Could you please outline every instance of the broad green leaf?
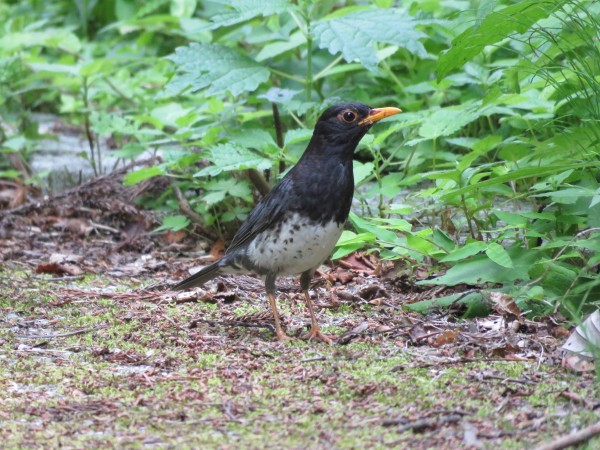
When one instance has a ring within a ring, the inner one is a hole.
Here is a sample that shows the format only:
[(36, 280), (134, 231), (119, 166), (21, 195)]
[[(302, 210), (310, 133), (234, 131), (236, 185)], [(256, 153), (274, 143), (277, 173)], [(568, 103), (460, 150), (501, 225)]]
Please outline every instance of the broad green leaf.
[(207, 152), (206, 159), (212, 162), (214, 166), (206, 167), (194, 174), (194, 177), (213, 176), (220, 174), (221, 172), (236, 171), (254, 168), (261, 170), (267, 169), (272, 166), (272, 161), (264, 157), (249, 149), (235, 144), (230, 143), (226, 144), (220, 144), (210, 148)]
[(259, 95), (258, 98), (263, 98), (267, 100), (272, 103), (277, 103), (284, 104), (289, 102), (297, 93), (302, 92), (298, 90), (286, 89), (272, 87), (264, 94)]
[(168, 230), (173, 231), (178, 231), (184, 229), (191, 223), (189, 219), (182, 215), (176, 215), (172, 216), (165, 216), (162, 222), (163, 224), (152, 231), (157, 232)]
[(12, 33), (6, 35), (0, 39), (0, 47), (3, 51), (8, 53), (19, 49), (34, 46), (41, 46), (60, 49), (70, 53), (78, 53), (81, 49), (81, 43), (75, 34), (65, 29), (49, 29), (42, 31), (36, 31)]
[(435, 309), (449, 307), (456, 304), (466, 305), (467, 310), (463, 316), (464, 318), (481, 317), (489, 314), (490, 310), (489, 304), (484, 297), (481, 292), (471, 292), (466, 295), (463, 293), (454, 294), (447, 296), (422, 301), (406, 305), (403, 308), (423, 314), (425, 314)]
[(362, 163), (358, 161), (353, 161), (354, 180), (356, 185), (365, 179), (373, 173), (374, 164), (372, 162)]
[(344, 230), (336, 245), (336, 249), (331, 259), (338, 259), (360, 249), (369, 244), (373, 244), (376, 238), (372, 233), (366, 232), (357, 234), (348, 230)]
[(426, 119), (419, 129), (418, 133), (422, 137), (429, 139), (436, 139), (442, 136), (448, 136), (454, 133), (466, 125), (483, 115), (483, 110), (476, 107), (468, 107), (461, 106), (448, 108), (438, 110)]
[(512, 213), (503, 211), (494, 211), (494, 213), (497, 217), (508, 225), (518, 227), (524, 227), (528, 221), (526, 218), (519, 214)]
[(530, 280), (529, 271), (534, 263), (538, 262), (540, 252), (532, 249), (527, 249), (516, 247), (510, 247), (507, 251), (513, 264), (513, 268), (507, 268), (497, 264), (484, 254), (476, 255), (469, 259), (461, 261), (448, 270), (444, 275), (431, 280), (424, 280), (417, 283), (427, 285), (442, 285), (453, 286), (462, 283), (480, 285), (487, 283), (506, 283), (513, 282), (517, 280)]
[(352, 224), (357, 230), (362, 231), (369, 232), (373, 234), (380, 240), (387, 243), (394, 243), (397, 239), (396, 233), (385, 228), (377, 225), (371, 222), (364, 218), (362, 218), (351, 212), (349, 216), (349, 220)]
[(452, 48), (440, 56), (437, 69), (437, 78), (438, 82), (454, 69), (460, 67), (482, 51), (486, 46), (494, 44), (504, 39), (514, 33), (522, 33), (529, 29), (538, 20), (548, 16), (560, 6), (565, 1), (550, 1), (530, 0), (521, 1), (489, 14), (482, 20), (462, 33), (452, 41)]
[(277, 56), (285, 52), (296, 48), (306, 43), (306, 38), (300, 30), (290, 35), (288, 40), (275, 41), (264, 46), (255, 59), (260, 62)]
[(514, 265), (509, 255), (505, 249), (500, 244), (494, 243), (490, 243), (488, 247), (485, 252), (488, 257), (497, 264), (503, 267), (510, 269), (514, 267)]
[(150, 167), (146, 167), (133, 172), (128, 173), (123, 179), (123, 183), (126, 185), (133, 185), (150, 178), (164, 174), (163, 170), (157, 166)]
[(243, 128), (229, 136), (229, 142), (247, 148), (257, 149), (264, 153), (277, 153), (279, 150), (272, 135), (267, 130), (258, 128)]
[(214, 29), (237, 24), (251, 19), (258, 16), (266, 17), (275, 14), (280, 14), (294, 7), (288, 0), (270, 0), (266, 1), (262, 0), (211, 0), (211, 3), (216, 3), (224, 5), (229, 10), (212, 15), (210, 28)]
[(600, 166), (600, 162), (591, 162), (587, 163), (581, 163), (558, 165), (552, 165), (540, 167), (526, 167), (522, 169), (517, 169), (503, 175), (499, 175), (473, 185), (466, 186), (455, 190), (441, 196), (441, 200), (445, 200), (463, 195), (475, 190), (525, 178), (539, 177), (555, 173), (560, 172), (567, 168), (580, 169)]
[(262, 83), (269, 79), (269, 70), (252, 59), (248, 56), (228, 47), (217, 44), (209, 44), (193, 43), (188, 46), (178, 47), (174, 53), (166, 58), (176, 63), (177, 71), (175, 75), (166, 86), (166, 90), (173, 95), (189, 92), (194, 92), (205, 89), (207, 96), (229, 91), (232, 95), (238, 95), (244, 92), (253, 91)]
[(190, 18), (194, 14), (197, 4), (196, 0), (170, 0), (170, 15), (180, 18)]
[(306, 129), (299, 128), (290, 130), (285, 134), (284, 141), (284, 147), (287, 148), (288, 146), (293, 144), (307, 141), (311, 139), (314, 130)]
[(405, 49), (422, 58), (427, 57), (428, 53), (419, 39), (426, 38), (426, 34), (416, 29), (419, 22), (412, 17), (406, 10), (398, 8), (375, 9), (353, 12), (340, 16), (340, 11), (336, 11), (336, 17), (328, 19), (322, 19), (314, 24), (311, 31), (320, 48), (328, 49), (331, 54), (341, 53), (346, 61), (351, 62), (357, 59), (370, 70), (374, 70), (379, 62), (374, 46), (376, 42), (391, 44)]
[(243, 199), (246, 201), (252, 201), (252, 193), (247, 181), (245, 180), (239, 180), (232, 177), (229, 178), (217, 179), (204, 184), (204, 188), (206, 192), (202, 200), (209, 206), (219, 202), (229, 196)]
[(441, 259), (440, 262), (449, 262), (460, 261), (477, 254), (481, 252), (486, 249), (488, 245), (486, 243), (479, 241), (474, 241), (456, 249)]

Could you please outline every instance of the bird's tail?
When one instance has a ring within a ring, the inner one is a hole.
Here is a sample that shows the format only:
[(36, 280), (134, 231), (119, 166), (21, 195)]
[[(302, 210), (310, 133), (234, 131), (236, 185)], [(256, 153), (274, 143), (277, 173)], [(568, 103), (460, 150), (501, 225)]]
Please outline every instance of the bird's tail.
[(219, 275), (223, 273), (221, 269), (222, 269), (222, 260), (220, 260), (202, 269), (198, 272), (179, 283), (172, 288), (175, 290), (183, 290), (203, 285), (203, 284)]

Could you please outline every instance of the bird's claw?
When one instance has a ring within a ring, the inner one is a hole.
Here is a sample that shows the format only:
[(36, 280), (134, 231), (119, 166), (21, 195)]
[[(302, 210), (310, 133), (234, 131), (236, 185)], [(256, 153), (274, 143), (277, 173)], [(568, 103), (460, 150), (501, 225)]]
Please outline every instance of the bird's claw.
[(294, 341), (295, 339), (287, 335), (282, 331), (277, 333), (277, 341), (281, 342), (290, 341)]
[(308, 340), (310, 341), (314, 339), (316, 339), (321, 341), (329, 345), (333, 345), (333, 340), (329, 337), (322, 333), (320, 329), (318, 328), (313, 328), (315, 327), (311, 328), (307, 336)]

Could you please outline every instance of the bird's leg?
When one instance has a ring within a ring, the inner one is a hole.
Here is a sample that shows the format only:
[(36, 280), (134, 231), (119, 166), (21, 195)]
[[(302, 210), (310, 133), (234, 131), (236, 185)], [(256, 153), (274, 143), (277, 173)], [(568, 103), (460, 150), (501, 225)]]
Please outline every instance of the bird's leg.
[(303, 292), (304, 293), (305, 301), (311, 317), (311, 328), (308, 334), (308, 340), (318, 339), (328, 344), (333, 344), (333, 340), (324, 334), (323, 334), (317, 322), (313, 306), (312, 301), (308, 292), (309, 287), (313, 272), (310, 271), (302, 273), (300, 281)]
[(267, 294), (269, 301), (274, 317), (277, 339), (280, 341), (289, 340), (293, 339), (287, 336), (281, 327), (280, 320), (276, 305), (275, 295), (272, 293)]
[(286, 335), (281, 326), (280, 320), (278, 312), (276, 305), (275, 292), (276, 291), (275, 284), (275, 277), (267, 277), (265, 284), (268, 298), (273, 313), (277, 338), (280, 341), (289, 341), (293, 339)]

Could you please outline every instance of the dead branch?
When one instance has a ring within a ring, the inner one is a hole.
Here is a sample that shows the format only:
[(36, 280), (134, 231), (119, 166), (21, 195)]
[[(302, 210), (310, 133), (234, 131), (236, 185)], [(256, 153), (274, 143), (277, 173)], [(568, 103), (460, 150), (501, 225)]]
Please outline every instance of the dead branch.
[(560, 450), (577, 445), (595, 436), (600, 434), (600, 421), (587, 427), (559, 438), (553, 441), (541, 445), (535, 448), (535, 450)]
[(173, 186), (173, 191), (176, 197), (181, 212), (193, 223), (199, 228), (201, 234), (213, 241), (217, 241), (217, 236), (204, 226), (204, 221), (201, 216), (194, 211), (189, 204), (179, 188), (177, 186)]

